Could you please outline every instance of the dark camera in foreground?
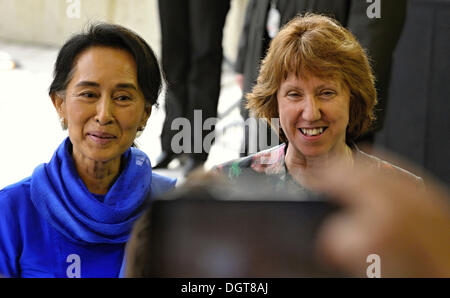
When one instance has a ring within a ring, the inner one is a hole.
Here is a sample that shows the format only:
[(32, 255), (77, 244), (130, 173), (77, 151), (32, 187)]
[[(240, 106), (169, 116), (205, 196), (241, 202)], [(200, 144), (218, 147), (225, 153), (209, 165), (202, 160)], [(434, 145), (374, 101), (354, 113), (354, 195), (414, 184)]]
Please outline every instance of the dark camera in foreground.
[(258, 200), (249, 199), (243, 195), (221, 200), (220, 195), (210, 191), (198, 190), (184, 193), (176, 193), (154, 202), (151, 208), (145, 215), (138, 233), (130, 245), (134, 245), (137, 261), (132, 275), (142, 277), (222, 278), (309, 277), (340, 277), (344, 274), (326, 266), (315, 254), (315, 238), (323, 219), (338, 208), (336, 206), (317, 196), (305, 197), (299, 201), (283, 200), (283, 194), (267, 193), (267, 198), (262, 197)]

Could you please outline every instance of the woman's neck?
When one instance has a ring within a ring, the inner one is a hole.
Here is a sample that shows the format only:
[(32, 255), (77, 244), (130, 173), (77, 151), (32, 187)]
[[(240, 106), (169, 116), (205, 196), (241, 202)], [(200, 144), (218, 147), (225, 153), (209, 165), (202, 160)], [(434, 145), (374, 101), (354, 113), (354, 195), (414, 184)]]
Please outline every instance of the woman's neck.
[(331, 162), (337, 162), (353, 163), (352, 151), (345, 143), (326, 154), (319, 156), (309, 157), (296, 150), (292, 145), (287, 147), (285, 162), (288, 172), (294, 179), (298, 183), (307, 188), (313, 189), (320, 188), (320, 184), (322, 183), (322, 172), (328, 169)]
[(118, 176), (120, 171), (121, 159), (120, 157), (116, 159), (109, 161), (105, 162), (101, 162), (86, 158), (86, 157), (80, 154), (73, 153), (72, 155), (74, 160), (76, 169), (80, 177), (90, 192), (96, 194), (105, 195), (113, 184)]

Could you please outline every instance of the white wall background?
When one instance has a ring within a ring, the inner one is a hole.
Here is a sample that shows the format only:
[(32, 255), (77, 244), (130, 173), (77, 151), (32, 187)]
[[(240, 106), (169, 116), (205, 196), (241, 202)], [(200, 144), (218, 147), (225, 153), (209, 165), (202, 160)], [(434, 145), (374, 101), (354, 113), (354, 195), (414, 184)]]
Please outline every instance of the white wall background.
[[(81, 0), (81, 11), (80, 18), (68, 18), (66, 12), (69, 3), (65, 0), (0, 0), (0, 52), (7, 52), (20, 62), (21, 67), (11, 71), (0, 71), (0, 189), (31, 175), (34, 168), (41, 163), (48, 162), (56, 148), (67, 135), (60, 127), (57, 116), (48, 94), (48, 88), (52, 79), (52, 68), (56, 58), (59, 46), (74, 33), (79, 31), (87, 21), (92, 20), (114, 22), (129, 27), (145, 38), (158, 54), (160, 47), (160, 34), (159, 19), (156, 0)], [(228, 59), (234, 60), (240, 30), (247, 0), (232, 0), (232, 7), (228, 15), (224, 33), (224, 51)], [(161, 131), (164, 114), (163, 109), (153, 111), (144, 134), (138, 141), (142, 148), (153, 161), (160, 151), (159, 135)], [(229, 130), (228, 136), (211, 149), (209, 164), (213, 165), (237, 157), (236, 152), (239, 148), (239, 130)], [(238, 101), (241, 96), (240, 90), (234, 82), (233, 74), (229, 72), (222, 77), (222, 90), (218, 109), (220, 113)], [(239, 110), (235, 109), (222, 123), (239, 120)]]
[[(157, 0), (4, 0), (0, 0), (0, 39), (12, 41), (18, 41), (50, 46), (61, 46), (70, 35), (80, 30), (84, 24), (90, 21), (104, 21), (116, 23), (133, 29), (147, 41), (158, 54), (160, 50), (160, 30)], [(224, 31), (224, 48), (225, 56), (231, 60), (235, 59), (237, 45), (247, 2), (249, 0), (231, 0), (231, 8), (227, 17), (227, 21)], [(71, 5), (75, 5), (76, 1), (80, 2), (80, 18), (72, 18), (70, 12)]]

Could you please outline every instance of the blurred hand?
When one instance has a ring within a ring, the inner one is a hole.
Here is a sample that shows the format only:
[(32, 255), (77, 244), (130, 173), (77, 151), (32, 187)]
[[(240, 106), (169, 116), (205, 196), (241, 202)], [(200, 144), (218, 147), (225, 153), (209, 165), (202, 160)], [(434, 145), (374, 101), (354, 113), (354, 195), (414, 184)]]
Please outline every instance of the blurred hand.
[(321, 188), (343, 206), (343, 211), (326, 221), (319, 234), (318, 247), (320, 254), (330, 263), (351, 274), (366, 278), (366, 270), (370, 264), (365, 261), (370, 254), (379, 254), (381, 263), (381, 277), (450, 277), (450, 196), (448, 190), (434, 182), (429, 183), (426, 188), (419, 190), (416, 184), (408, 178), (403, 177), (378, 174), (356, 161), (353, 169), (337, 166), (332, 167), (325, 175), (326, 185)]

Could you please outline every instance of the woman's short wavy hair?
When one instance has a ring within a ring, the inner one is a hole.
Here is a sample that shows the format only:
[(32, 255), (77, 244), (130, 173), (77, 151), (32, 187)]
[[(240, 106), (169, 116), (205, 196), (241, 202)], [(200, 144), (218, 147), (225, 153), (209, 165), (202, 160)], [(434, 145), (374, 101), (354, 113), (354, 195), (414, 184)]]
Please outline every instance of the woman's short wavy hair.
[[(346, 134), (346, 142), (354, 141), (369, 130), (375, 118), (374, 111), (377, 96), (375, 86), (375, 79), (366, 53), (351, 32), (343, 27), (335, 20), (326, 16), (309, 13), (303, 16), (297, 16), (284, 26), (271, 42), (266, 56), (263, 60), (257, 82), (252, 91), (246, 95), (248, 101), (247, 106), (257, 118), (264, 118), (273, 126), (271, 119), (279, 117), (277, 98), (277, 93), (282, 81), (286, 79), (291, 72), (297, 76), (312, 75), (325, 79), (339, 80), (346, 85), (350, 93), (350, 102), (349, 121)], [(279, 136), (282, 141), (287, 142), (284, 132), (280, 130)]]

